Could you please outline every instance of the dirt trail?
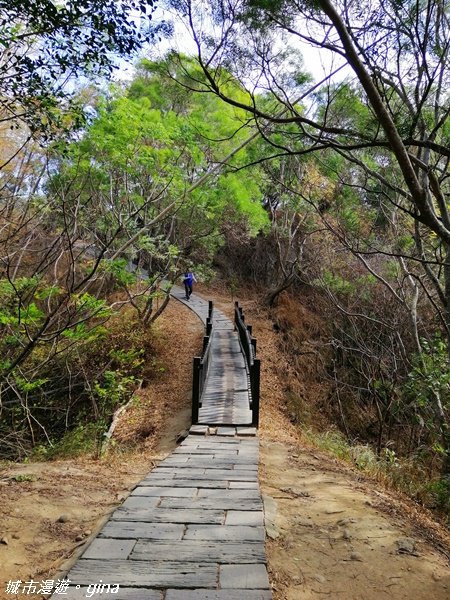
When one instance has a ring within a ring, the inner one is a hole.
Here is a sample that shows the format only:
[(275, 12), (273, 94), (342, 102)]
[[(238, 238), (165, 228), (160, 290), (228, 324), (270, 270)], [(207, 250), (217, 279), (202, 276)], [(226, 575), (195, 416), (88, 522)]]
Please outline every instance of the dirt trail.
[(386, 493), (378, 490), (374, 484), (359, 482), (356, 474), (327, 458), (297, 446), (263, 441), (261, 457), (261, 483), (265, 501), (268, 537), (267, 550), (275, 600), (305, 600), (324, 597), (358, 600), (378, 600), (383, 597), (392, 600), (448, 600), (450, 596), (450, 579), (449, 560), (426, 540), (429, 531), (419, 528), (407, 517), (401, 518), (402, 506)]
[[(275, 600), (303, 600), (340, 597), (345, 600), (410, 600), (450, 600), (450, 537), (448, 531), (430, 521), (427, 515), (417, 508), (418, 518), (414, 518), (414, 511), (395, 495), (391, 495), (346, 466), (302, 444), (300, 436), (285, 414), (283, 396), (284, 384), (279, 366), (282, 359), (270, 324), (257, 311), (249, 310), (263, 364), (261, 420), (261, 483), (267, 514), (267, 556)], [(176, 358), (167, 355), (162, 362), (175, 365), (144, 391), (140, 402), (124, 419), (117, 434), (126, 442), (139, 441), (138, 449), (117, 451), (104, 461), (83, 458), (55, 462), (5, 466), (0, 476), (0, 535), (7, 543), (0, 543), (0, 600), (26, 596), (5, 594), (5, 581), (54, 578), (59, 569), (70, 564), (113, 509), (156, 462), (175, 447), (177, 434), (185, 427), (189, 416), (191, 360), (196, 344), (201, 342), (202, 328), (189, 310), (172, 302), (165, 323), (167, 339), (177, 340), (176, 344), (162, 344), (167, 352), (175, 352)], [(214, 292), (217, 306), (231, 315), (231, 298)], [(151, 434), (142, 439), (142, 422), (150, 425)]]

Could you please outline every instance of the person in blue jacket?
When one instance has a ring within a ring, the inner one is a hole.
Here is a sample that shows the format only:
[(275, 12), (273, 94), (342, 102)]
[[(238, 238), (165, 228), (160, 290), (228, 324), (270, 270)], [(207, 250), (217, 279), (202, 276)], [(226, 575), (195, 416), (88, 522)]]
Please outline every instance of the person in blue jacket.
[(190, 300), (189, 299), (192, 293), (193, 287), (193, 283), (197, 281), (193, 272), (189, 271), (188, 271), (184, 273), (183, 280), (184, 285), (185, 289), (185, 294), (186, 300)]

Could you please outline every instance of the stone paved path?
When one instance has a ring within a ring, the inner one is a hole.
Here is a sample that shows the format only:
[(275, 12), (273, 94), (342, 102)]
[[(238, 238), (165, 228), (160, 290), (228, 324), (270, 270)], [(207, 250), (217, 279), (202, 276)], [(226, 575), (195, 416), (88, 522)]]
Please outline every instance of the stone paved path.
[[(108, 583), (113, 591), (119, 585), (119, 592), (110, 595), (117, 600), (272, 600), (265, 562), (263, 508), (258, 483), (258, 440), (252, 428), (229, 426), (209, 427), (207, 415), (201, 425), (192, 427), (190, 435), (138, 485), (125, 502), (118, 508), (69, 573), (70, 587), (64, 598), (75, 600), (88, 597), (97, 598), (100, 592), (106, 596)], [(212, 400), (216, 385), (229, 401), (237, 394), (236, 385), (243, 385), (239, 376), (227, 378), (234, 391), (230, 394), (226, 384), (217, 381), (217, 370), (207, 382)], [(217, 352), (217, 362), (222, 356), (226, 366), (224, 373), (237, 368), (236, 349), (233, 343), (231, 350)], [(207, 303), (198, 298), (191, 297), (190, 307), (206, 319)], [(232, 332), (232, 324), (221, 313), (215, 316), (223, 324), (221, 331)], [(240, 412), (227, 412), (224, 403), (222, 409), (227, 425), (231, 416)], [(221, 346), (223, 339), (219, 332), (216, 341)], [(62, 597), (55, 593), (53, 599)]]

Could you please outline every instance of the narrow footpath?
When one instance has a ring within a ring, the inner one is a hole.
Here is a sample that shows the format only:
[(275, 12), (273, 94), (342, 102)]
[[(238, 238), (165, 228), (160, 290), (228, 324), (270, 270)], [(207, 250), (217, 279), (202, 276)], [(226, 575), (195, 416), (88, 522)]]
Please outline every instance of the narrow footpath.
[[(251, 419), (247, 375), (237, 336), (230, 321), (218, 310), (213, 315), (212, 358), (199, 417), (199, 424), (191, 427), (190, 433), (180, 446), (145, 477), (113, 515), (67, 575), (70, 584), (65, 599), (75, 600), (119, 590), (113, 597), (117, 600), (271, 600), (272, 596), (267, 573), (264, 543), (265, 536), (263, 508), (258, 482), (259, 443), (255, 429), (249, 426)], [(209, 303), (193, 295), (187, 303), (180, 288), (174, 288), (173, 295), (192, 309), (205, 323)], [(55, 593), (53, 599), (61, 597)]]

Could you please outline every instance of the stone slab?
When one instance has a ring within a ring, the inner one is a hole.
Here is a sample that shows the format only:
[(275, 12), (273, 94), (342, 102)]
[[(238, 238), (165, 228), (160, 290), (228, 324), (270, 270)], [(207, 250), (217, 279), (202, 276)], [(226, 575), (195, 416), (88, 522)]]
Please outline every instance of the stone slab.
[(222, 525), (224, 526), (204, 525), (197, 525), (193, 524), (187, 526), (183, 539), (213, 540), (224, 541), (242, 541), (263, 542), (265, 538), (265, 531), (263, 527), (240, 526)]
[(159, 561), (164, 560), (168, 561), (211, 562), (224, 564), (265, 563), (264, 544), (256, 542), (228, 542), (185, 539), (175, 544), (169, 542), (141, 541), (137, 542), (129, 558), (131, 560)]
[[(197, 478), (203, 478), (212, 480), (215, 479), (227, 479), (230, 481), (257, 481), (257, 471), (226, 469), (228, 470), (205, 469), (205, 473)], [(182, 474), (176, 476), (175, 478), (182, 477)]]
[[(131, 496), (144, 497), (148, 498), (151, 497), (167, 496), (176, 497), (193, 498), (197, 491), (196, 487), (184, 487), (182, 488), (162, 486), (158, 485), (153, 486), (147, 485), (140, 485), (134, 489)], [(132, 498), (128, 498), (129, 501)]]
[(256, 564), (250, 568), (246, 565), (220, 565), (219, 584), (221, 588), (258, 589), (270, 589), (266, 565)]
[(228, 510), (225, 521), (225, 525), (253, 526), (263, 527), (264, 523), (264, 515), (263, 511), (248, 511)]
[[(225, 494), (227, 499), (235, 499), (239, 501), (243, 499), (247, 499), (260, 500), (261, 496), (258, 489), (247, 489), (244, 491), (241, 489), (229, 489)], [(224, 491), (220, 489), (203, 488), (198, 490), (197, 498), (208, 498), (210, 499), (215, 498), (222, 499), (224, 496)]]
[(206, 425), (192, 425), (189, 430), (190, 435), (191, 434), (198, 435), (207, 435), (209, 431), (209, 427)]
[(246, 589), (236, 590), (232, 589), (216, 590), (206, 590), (202, 589), (188, 590), (176, 590), (170, 589), (166, 591), (165, 600), (272, 600), (272, 595), (270, 590), (250, 590)]
[[(204, 475), (205, 471), (205, 468), (201, 468), (195, 467), (191, 465), (187, 466), (182, 469), (176, 469), (172, 467), (163, 467), (165, 466), (157, 467), (151, 474), (165, 475), (164, 474), (170, 475), (174, 478), (181, 475), (181, 473), (183, 477), (189, 476), (187, 477), (198, 475)], [(144, 481), (153, 479), (151, 477), (147, 477)]]
[(230, 481), (229, 484), (229, 488), (232, 489), (259, 489), (259, 485), (257, 481)]
[(240, 436), (248, 436), (252, 437), (257, 435), (257, 431), (256, 427), (237, 427), (237, 435)]
[(144, 480), (151, 480), (153, 481), (159, 479), (170, 479), (174, 477), (175, 473), (173, 470), (166, 469), (164, 470), (156, 470), (156, 469), (150, 473)]
[[(245, 497), (238, 498), (232, 497), (230, 499), (226, 493), (221, 496), (223, 497), (205, 498), (198, 497), (190, 500), (181, 498), (171, 498), (167, 497), (161, 498), (159, 510), (168, 509), (182, 509), (194, 511), (208, 511), (211, 513), (217, 510), (242, 510), (255, 511), (263, 509), (262, 499), (247, 498)], [(217, 522), (209, 520), (204, 522)], [(198, 523), (203, 521), (194, 521)]]
[(114, 559), (125, 559), (130, 555), (132, 550), (136, 543), (136, 539), (117, 539), (95, 538), (83, 554), (83, 558), (90, 559), (101, 559), (105, 560)]
[[(200, 444), (214, 444), (216, 448), (218, 445), (223, 446), (227, 445), (234, 446), (238, 447), (244, 441), (238, 438), (224, 437), (218, 438), (215, 436), (212, 437), (210, 436), (205, 438), (197, 438), (197, 442)], [(186, 439), (183, 443), (186, 443)]]
[(121, 508), (131, 509), (138, 508), (136, 509), (152, 508), (156, 507), (160, 500), (159, 496), (150, 496), (134, 495), (128, 497), (121, 506)]
[[(203, 477), (203, 479), (187, 478), (179, 478), (171, 480), (164, 480), (162, 479), (157, 481), (157, 486), (161, 486), (175, 489), (176, 487), (183, 488), (228, 488), (230, 481), (224, 478), (220, 479), (219, 478), (215, 479)], [(143, 481), (143, 487), (151, 486), (151, 482)]]
[[(120, 586), (118, 592), (113, 593), (104, 591), (95, 593), (94, 583), (89, 586), (78, 586), (80, 587), (70, 585), (66, 594), (55, 594), (52, 596), (52, 600), (86, 600), (88, 597), (94, 600), (98, 598), (112, 598), (116, 600), (163, 600), (163, 592), (159, 590), (145, 589), (128, 588)], [(111, 586), (110, 591), (114, 588)]]
[(233, 469), (236, 462), (236, 460), (230, 460), (218, 458), (217, 459), (205, 460), (201, 459), (197, 460), (189, 460), (186, 464), (184, 468), (183, 465), (177, 465), (178, 469), (178, 473), (181, 473), (185, 467), (189, 468), (195, 466), (195, 468), (204, 469), (217, 469), (224, 470)]
[(234, 437), (236, 434), (236, 428), (234, 427), (218, 427), (216, 436), (225, 436)]
[(111, 520), (120, 521), (150, 523), (198, 523), (221, 524), (224, 520), (224, 510), (212, 509), (208, 509), (202, 506), (195, 508), (183, 508), (181, 504), (179, 508), (175, 508), (163, 507), (154, 509), (142, 510), (130, 510), (118, 508), (111, 517)]
[(182, 455), (186, 454), (193, 455), (209, 455), (212, 451), (216, 455), (237, 456), (240, 447), (232, 448), (220, 448), (209, 445), (206, 447), (201, 446), (197, 444), (196, 447), (190, 446), (181, 446), (175, 449), (173, 453), (175, 455)]
[(129, 538), (168, 540), (181, 540), (185, 529), (184, 524), (162, 523), (141, 523), (114, 521), (108, 521), (101, 531), (99, 535), (104, 538), (131, 539)]
[[(212, 469), (217, 469), (224, 470), (233, 469), (240, 464), (242, 469), (248, 468), (248, 470), (256, 470), (252, 468), (256, 465), (249, 461), (242, 461), (242, 463), (238, 463), (237, 459), (231, 460), (224, 458), (219, 457), (214, 459), (208, 460), (197, 460), (199, 461), (189, 459), (188, 463), (185, 466), (190, 467), (194, 465), (194, 464), (198, 466), (195, 468)], [(178, 473), (182, 473), (184, 469), (180, 464), (179, 468)]]
[(87, 584), (101, 580), (113, 584), (125, 585), (129, 587), (190, 588), (198, 587), (215, 588), (217, 584), (217, 563), (202, 563), (174, 561), (156, 561), (151, 563), (151, 568), (147, 561), (113, 560), (108, 561), (80, 559), (70, 571), (68, 577), (73, 584)]

